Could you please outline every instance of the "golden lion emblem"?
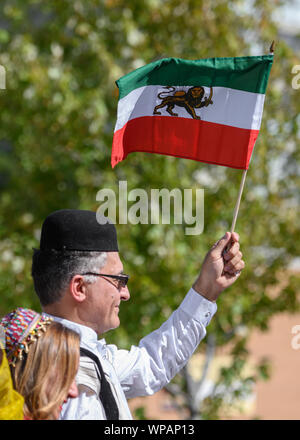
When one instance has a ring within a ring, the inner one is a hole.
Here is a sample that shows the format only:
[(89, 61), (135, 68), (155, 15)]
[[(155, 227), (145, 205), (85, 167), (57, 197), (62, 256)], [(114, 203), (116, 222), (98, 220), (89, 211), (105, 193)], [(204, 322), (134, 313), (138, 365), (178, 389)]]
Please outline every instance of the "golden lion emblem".
[[(196, 86), (189, 88), (187, 92), (183, 90), (178, 90), (172, 95), (169, 94), (175, 91), (175, 86), (168, 86), (164, 88), (169, 89), (169, 92), (162, 92), (157, 95), (162, 101), (159, 105), (155, 106), (153, 114), (160, 115), (162, 114), (157, 110), (166, 106), (167, 107), (166, 111), (172, 116), (178, 116), (178, 114), (173, 112), (174, 106), (184, 107), (189, 114), (195, 119), (202, 119), (196, 114), (195, 109), (199, 108), (206, 107), (210, 104), (213, 104), (212, 98), (213, 94), (213, 90), (210, 86), (210, 94), (208, 98), (206, 97), (203, 99), (205, 92), (204, 88), (200, 86)], [(161, 96), (166, 93), (167, 93), (167, 96)]]

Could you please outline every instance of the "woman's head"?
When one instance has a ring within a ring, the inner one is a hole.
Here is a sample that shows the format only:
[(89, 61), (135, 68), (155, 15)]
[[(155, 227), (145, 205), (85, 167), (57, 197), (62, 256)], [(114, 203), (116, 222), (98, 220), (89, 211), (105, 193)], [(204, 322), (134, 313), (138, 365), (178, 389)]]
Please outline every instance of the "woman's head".
[(19, 308), (2, 319), (1, 324), (5, 327), (6, 337), (6, 348), (11, 368), (15, 389), (25, 397), (24, 413), (26, 417), (34, 419), (54, 419), (58, 418), (61, 406), (67, 397), (77, 397), (75, 378), (79, 363), (79, 335), (71, 330), (45, 316), (28, 309)]

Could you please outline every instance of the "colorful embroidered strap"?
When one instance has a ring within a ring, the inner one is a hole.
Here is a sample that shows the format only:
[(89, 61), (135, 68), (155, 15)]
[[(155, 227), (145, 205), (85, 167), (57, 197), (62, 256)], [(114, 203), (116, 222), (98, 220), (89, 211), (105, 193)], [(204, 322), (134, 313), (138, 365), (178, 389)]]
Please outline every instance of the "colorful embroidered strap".
[(5, 333), (5, 338), (7, 357), (9, 363), (14, 366), (17, 360), (23, 360), (23, 352), (28, 353), (28, 346), (35, 341), (41, 336), (42, 332), (45, 332), (47, 327), (53, 320), (47, 316), (41, 315), (33, 310), (19, 307), (21, 308), (18, 308), (1, 319), (0, 324), (4, 329)]

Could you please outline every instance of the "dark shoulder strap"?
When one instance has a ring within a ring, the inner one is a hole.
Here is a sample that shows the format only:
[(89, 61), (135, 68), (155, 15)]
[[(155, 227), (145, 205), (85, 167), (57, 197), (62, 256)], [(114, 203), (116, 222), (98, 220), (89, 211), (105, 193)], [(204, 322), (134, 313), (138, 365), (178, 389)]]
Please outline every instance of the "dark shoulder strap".
[(100, 382), (100, 390), (99, 397), (101, 401), (105, 411), (107, 420), (119, 420), (119, 412), (118, 407), (112, 392), (110, 384), (107, 380), (100, 361), (98, 357), (92, 352), (84, 348), (80, 347), (80, 355), (83, 356), (88, 357), (93, 360), (93, 361), (97, 366), (97, 372), (98, 378)]

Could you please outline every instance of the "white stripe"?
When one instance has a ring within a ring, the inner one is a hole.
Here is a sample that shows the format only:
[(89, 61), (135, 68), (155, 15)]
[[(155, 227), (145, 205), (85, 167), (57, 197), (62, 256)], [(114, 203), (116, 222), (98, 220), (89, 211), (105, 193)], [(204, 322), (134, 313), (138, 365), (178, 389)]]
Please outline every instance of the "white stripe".
[[(232, 126), (240, 128), (259, 130), (261, 123), (265, 95), (228, 88), (220, 87), (213, 87), (213, 95), (212, 99), (213, 103), (206, 107), (195, 109), (196, 114), (204, 121)], [(168, 95), (168, 90), (163, 86), (153, 86), (151, 85), (135, 89), (119, 101), (118, 106), (118, 115), (115, 130), (116, 131), (123, 127), (128, 121), (138, 117), (149, 116), (153, 116), (154, 107), (163, 101), (157, 96), (160, 92), (164, 92), (163, 97)], [(178, 116), (191, 119), (192, 117), (183, 107), (175, 106), (172, 111), (178, 114)], [(174, 117), (169, 114), (166, 110), (167, 106), (158, 110), (162, 116)], [(176, 86), (176, 90), (187, 90), (192, 86)], [(205, 97), (209, 97), (210, 87), (204, 87), (205, 91)], [(174, 93), (169, 90), (170, 97)]]

